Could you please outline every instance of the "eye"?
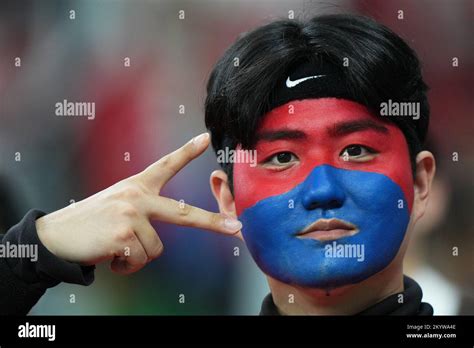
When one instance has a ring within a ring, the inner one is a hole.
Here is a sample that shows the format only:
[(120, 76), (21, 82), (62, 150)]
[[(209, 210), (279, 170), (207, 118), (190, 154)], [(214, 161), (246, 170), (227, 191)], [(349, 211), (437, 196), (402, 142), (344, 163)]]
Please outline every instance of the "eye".
[(377, 156), (377, 152), (371, 148), (361, 145), (353, 144), (346, 147), (341, 151), (340, 155), (344, 161), (364, 162), (372, 159)]
[(264, 165), (268, 166), (281, 167), (287, 167), (292, 164), (299, 159), (298, 158), (297, 156), (291, 152), (280, 152), (271, 156), (264, 161)]

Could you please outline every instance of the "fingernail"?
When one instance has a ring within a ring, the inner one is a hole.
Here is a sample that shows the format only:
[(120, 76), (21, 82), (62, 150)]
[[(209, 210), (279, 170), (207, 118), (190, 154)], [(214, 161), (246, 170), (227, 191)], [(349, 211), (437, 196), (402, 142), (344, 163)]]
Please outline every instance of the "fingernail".
[(193, 138), (192, 141), (195, 145), (199, 147), (205, 143), (209, 137), (209, 133), (205, 132), (207, 133), (200, 134), (200, 135)]
[(242, 223), (238, 220), (230, 218), (225, 218), (224, 223), (225, 228), (230, 231), (232, 232), (236, 232), (242, 229)]

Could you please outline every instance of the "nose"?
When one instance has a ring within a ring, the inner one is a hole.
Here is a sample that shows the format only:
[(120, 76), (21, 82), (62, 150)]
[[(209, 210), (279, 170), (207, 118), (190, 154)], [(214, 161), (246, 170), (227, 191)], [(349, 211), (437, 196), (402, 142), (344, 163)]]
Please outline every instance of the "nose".
[(302, 188), (302, 203), (305, 209), (309, 210), (320, 209), (326, 210), (338, 208), (342, 206), (346, 197), (345, 193), (337, 177), (337, 169), (326, 165), (323, 165), (315, 168), (306, 179)]

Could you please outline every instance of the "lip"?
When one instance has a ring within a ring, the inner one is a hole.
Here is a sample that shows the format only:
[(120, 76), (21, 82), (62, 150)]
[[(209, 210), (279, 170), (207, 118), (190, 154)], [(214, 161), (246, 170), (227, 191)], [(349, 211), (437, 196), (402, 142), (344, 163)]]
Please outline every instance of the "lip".
[(327, 241), (336, 240), (345, 237), (354, 235), (359, 232), (358, 228), (354, 224), (335, 218), (329, 219), (319, 219), (314, 222), (306, 227), (300, 232), (296, 236), (303, 239), (315, 239), (321, 241)]

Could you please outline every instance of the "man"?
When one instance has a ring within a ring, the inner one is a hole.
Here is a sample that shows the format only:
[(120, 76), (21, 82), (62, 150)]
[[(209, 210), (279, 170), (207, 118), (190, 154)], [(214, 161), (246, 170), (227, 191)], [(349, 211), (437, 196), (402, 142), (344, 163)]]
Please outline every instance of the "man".
[(274, 22), (246, 34), (233, 44), (216, 65), (209, 80), (206, 104), (206, 124), (211, 133), (213, 147), (218, 152), (226, 148), (257, 152), (257, 165), (242, 163), (222, 163), (222, 169), (211, 174), (211, 186), (221, 212), (238, 218), (244, 223), (241, 235), (260, 269), (266, 274), (271, 291), (262, 304), (262, 314), (391, 314), (432, 315), (432, 306), (421, 302), (422, 293), (415, 281), (403, 276), (403, 258), (412, 229), (425, 210), (435, 169), (434, 157), (422, 147), (428, 127), (429, 110), (419, 64), (415, 54), (398, 36), (385, 27), (369, 19), (348, 15), (319, 16), (305, 22), (287, 20)]
[[(427, 129), (429, 112), (417, 58), (403, 41), (384, 27), (367, 19), (350, 16), (323, 16), (307, 22), (279, 21), (257, 29), (239, 39), (217, 64), (209, 80), (206, 107), (206, 123), (212, 135), (214, 149), (257, 150), (257, 166), (240, 163), (223, 163), (223, 169), (211, 174), (211, 187), (222, 214), (215, 214), (160, 196), (160, 189), (188, 162), (203, 153), (209, 142), (209, 134), (203, 134), (142, 172), (76, 204), (48, 215), (34, 210), (3, 237), (2, 243), (39, 245), (38, 263), (23, 259), (0, 260), (0, 312), (5, 313), (27, 313), (47, 288), (63, 281), (89, 285), (93, 278), (93, 265), (109, 260), (113, 271), (126, 274), (136, 271), (161, 254), (163, 246), (149, 221), (153, 219), (207, 229), (243, 238), (256, 262), (267, 276), (272, 292), (264, 301), (261, 314), (432, 314), (431, 306), (421, 303), (421, 291), (413, 279), (403, 278), (402, 260), (411, 229), (424, 212), (435, 168), (433, 156), (421, 148)], [(383, 119), (377, 111), (381, 103), (389, 101), (419, 102), (421, 114), (417, 121), (409, 117)]]

